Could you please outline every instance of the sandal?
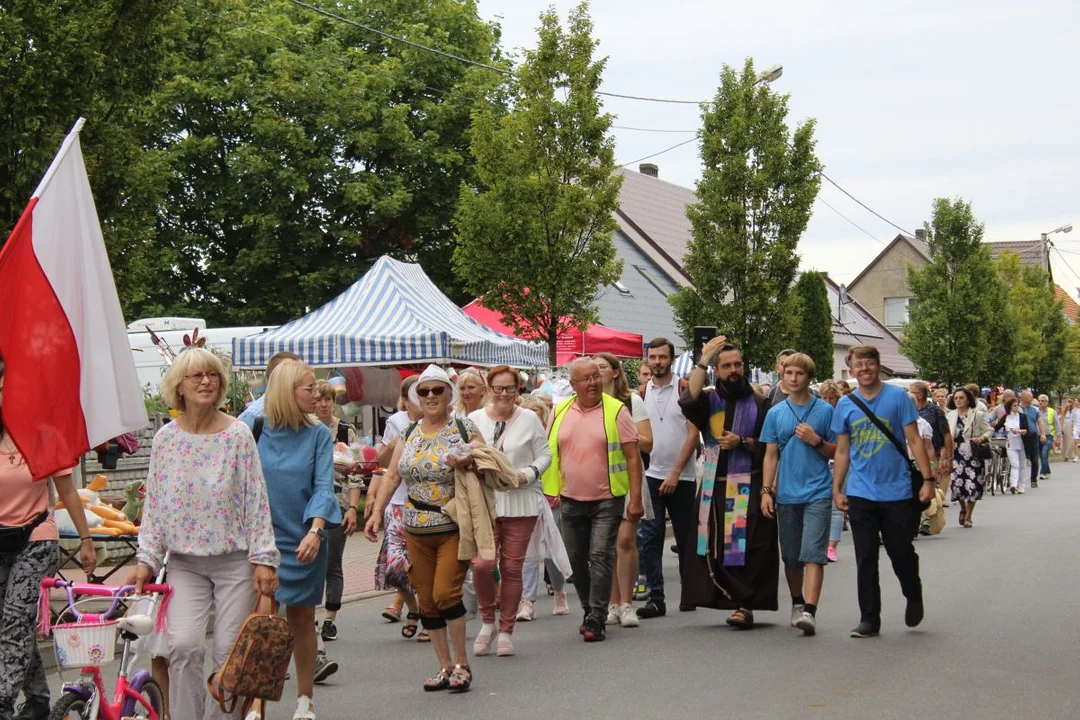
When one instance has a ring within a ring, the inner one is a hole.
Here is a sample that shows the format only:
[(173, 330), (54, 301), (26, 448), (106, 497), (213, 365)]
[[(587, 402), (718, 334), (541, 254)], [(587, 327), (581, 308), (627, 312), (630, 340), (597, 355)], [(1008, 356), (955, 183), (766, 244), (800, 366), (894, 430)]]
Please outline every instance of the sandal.
[(449, 680), (450, 693), (459, 693), (468, 691), (472, 682), (472, 675), (470, 666), (466, 664), (455, 664)]
[(411, 612), (406, 615), (407, 620), (401, 629), (401, 634), (404, 639), (412, 639), (416, 636), (418, 629), (418, 622), (420, 618), (419, 613), (411, 613)]
[(741, 629), (749, 629), (753, 627), (754, 623), (753, 611), (740, 608), (727, 618), (726, 623), (731, 626)]
[(384, 608), (381, 614), (383, 618), (392, 623), (400, 622), (401, 618), (401, 608), (396, 608), (393, 606), (389, 606)]
[(450, 687), (450, 675), (447, 669), (441, 669), (437, 674), (424, 682), (423, 689), (429, 692), (445, 690)]
[(966, 514), (964, 508), (961, 508), (959, 512), (958, 524), (962, 526), (965, 524)]
[(431, 637), (427, 630), (421, 630), (416, 637), (416, 641), (420, 643), (425, 643), (431, 641)]

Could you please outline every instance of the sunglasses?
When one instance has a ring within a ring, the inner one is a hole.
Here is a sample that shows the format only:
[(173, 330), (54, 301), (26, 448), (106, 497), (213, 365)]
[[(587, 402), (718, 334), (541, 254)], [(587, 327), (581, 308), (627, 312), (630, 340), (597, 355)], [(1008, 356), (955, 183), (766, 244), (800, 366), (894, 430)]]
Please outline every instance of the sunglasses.
[(418, 397), (425, 398), (430, 394), (436, 397), (443, 395), (446, 389), (446, 387), (442, 385), (438, 385), (430, 388), (417, 388), (416, 392)]

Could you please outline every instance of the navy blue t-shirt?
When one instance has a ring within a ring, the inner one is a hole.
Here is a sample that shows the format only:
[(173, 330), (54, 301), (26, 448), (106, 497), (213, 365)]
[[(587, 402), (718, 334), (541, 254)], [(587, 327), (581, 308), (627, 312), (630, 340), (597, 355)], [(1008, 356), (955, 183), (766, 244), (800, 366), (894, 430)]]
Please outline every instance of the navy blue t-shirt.
[[(873, 501), (884, 502), (912, 499), (912, 490), (908, 460), (846, 395), (840, 399), (833, 415), (832, 428), (836, 435), (848, 435), (850, 439), (850, 464), (846, 479), (847, 495)], [(871, 400), (867, 400), (859, 393), (860, 398), (900, 442), (905, 447), (904, 426), (916, 422), (919, 416), (914, 403), (904, 389), (890, 385), (883, 385), (878, 395)]]

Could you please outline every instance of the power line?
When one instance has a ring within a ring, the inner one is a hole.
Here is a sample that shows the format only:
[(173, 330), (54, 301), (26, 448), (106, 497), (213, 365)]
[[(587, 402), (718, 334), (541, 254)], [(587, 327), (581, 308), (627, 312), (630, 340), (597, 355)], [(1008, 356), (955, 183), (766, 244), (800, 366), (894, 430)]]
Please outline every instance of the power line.
[(865, 234), (883, 245), (887, 245), (886, 242), (878, 238), (866, 230), (850, 219), (822, 198), (819, 195), (816, 199), (818, 200), (835, 213), (851, 225)]
[[(713, 101), (699, 101), (675, 99), (667, 99), (616, 93), (599, 91), (596, 94), (609, 97), (657, 103), (676, 104), (687, 104), (694, 105), (709, 104)], [(298, 0), (290, 0), (295, 2)]]
[(1080, 276), (1073, 269), (1059, 249), (1052, 244), (1049, 246), (1058, 253), (1058, 255), (1069, 271), (1078, 282), (1080, 282)]
[(635, 127), (616, 125), (612, 125), (612, 129), (619, 129), (623, 130), (644, 132), (663, 133), (675, 133), (679, 134), (694, 133), (699, 132), (696, 129), (692, 130), (660, 129)]
[(665, 149), (637, 159), (619, 165), (619, 167), (625, 167), (659, 156), (695, 141), (699, 138), (696, 136), (694, 137), (680, 142)]
[(823, 172), (819, 170), (819, 174), (830, 183), (858, 204), (871, 213), (883, 221), (899, 230), (906, 235), (913, 238), (914, 234), (894, 223), (875, 211), (850, 193), (829, 177)]

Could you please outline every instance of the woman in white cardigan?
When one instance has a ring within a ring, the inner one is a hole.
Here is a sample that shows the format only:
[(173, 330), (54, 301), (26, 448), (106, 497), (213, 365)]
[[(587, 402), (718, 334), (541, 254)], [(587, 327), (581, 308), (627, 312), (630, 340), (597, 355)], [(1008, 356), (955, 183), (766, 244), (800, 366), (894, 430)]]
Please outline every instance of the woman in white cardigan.
[[(487, 443), (503, 451), (517, 470), (523, 484), (516, 489), (496, 492), (496, 522), (495, 533), (501, 578), (500, 608), (497, 647), (497, 656), (509, 656), (515, 654), (511, 639), (522, 590), (522, 570), (527, 549), (543, 502), (541, 476), (552, 461), (546, 432), (535, 413), (518, 407), (517, 401), (521, 388), (517, 372), (505, 365), (492, 368), (487, 377), (490, 401), (487, 406), (469, 414), (469, 418), (476, 424)], [(479, 604), (482, 625), (474, 644), (474, 655), (488, 655), (495, 632), (495, 561), (472, 560), (473, 583)]]
[(965, 388), (959, 388), (953, 392), (952, 404), (956, 407), (946, 414), (950, 432), (954, 439), (954, 452), (951, 491), (952, 500), (961, 503), (959, 522), (964, 528), (971, 528), (973, 512), (976, 502), (982, 498), (985, 487), (984, 463), (975, 456), (974, 447), (989, 442), (993, 431), (987, 422), (985, 412), (978, 410), (973, 393)]

